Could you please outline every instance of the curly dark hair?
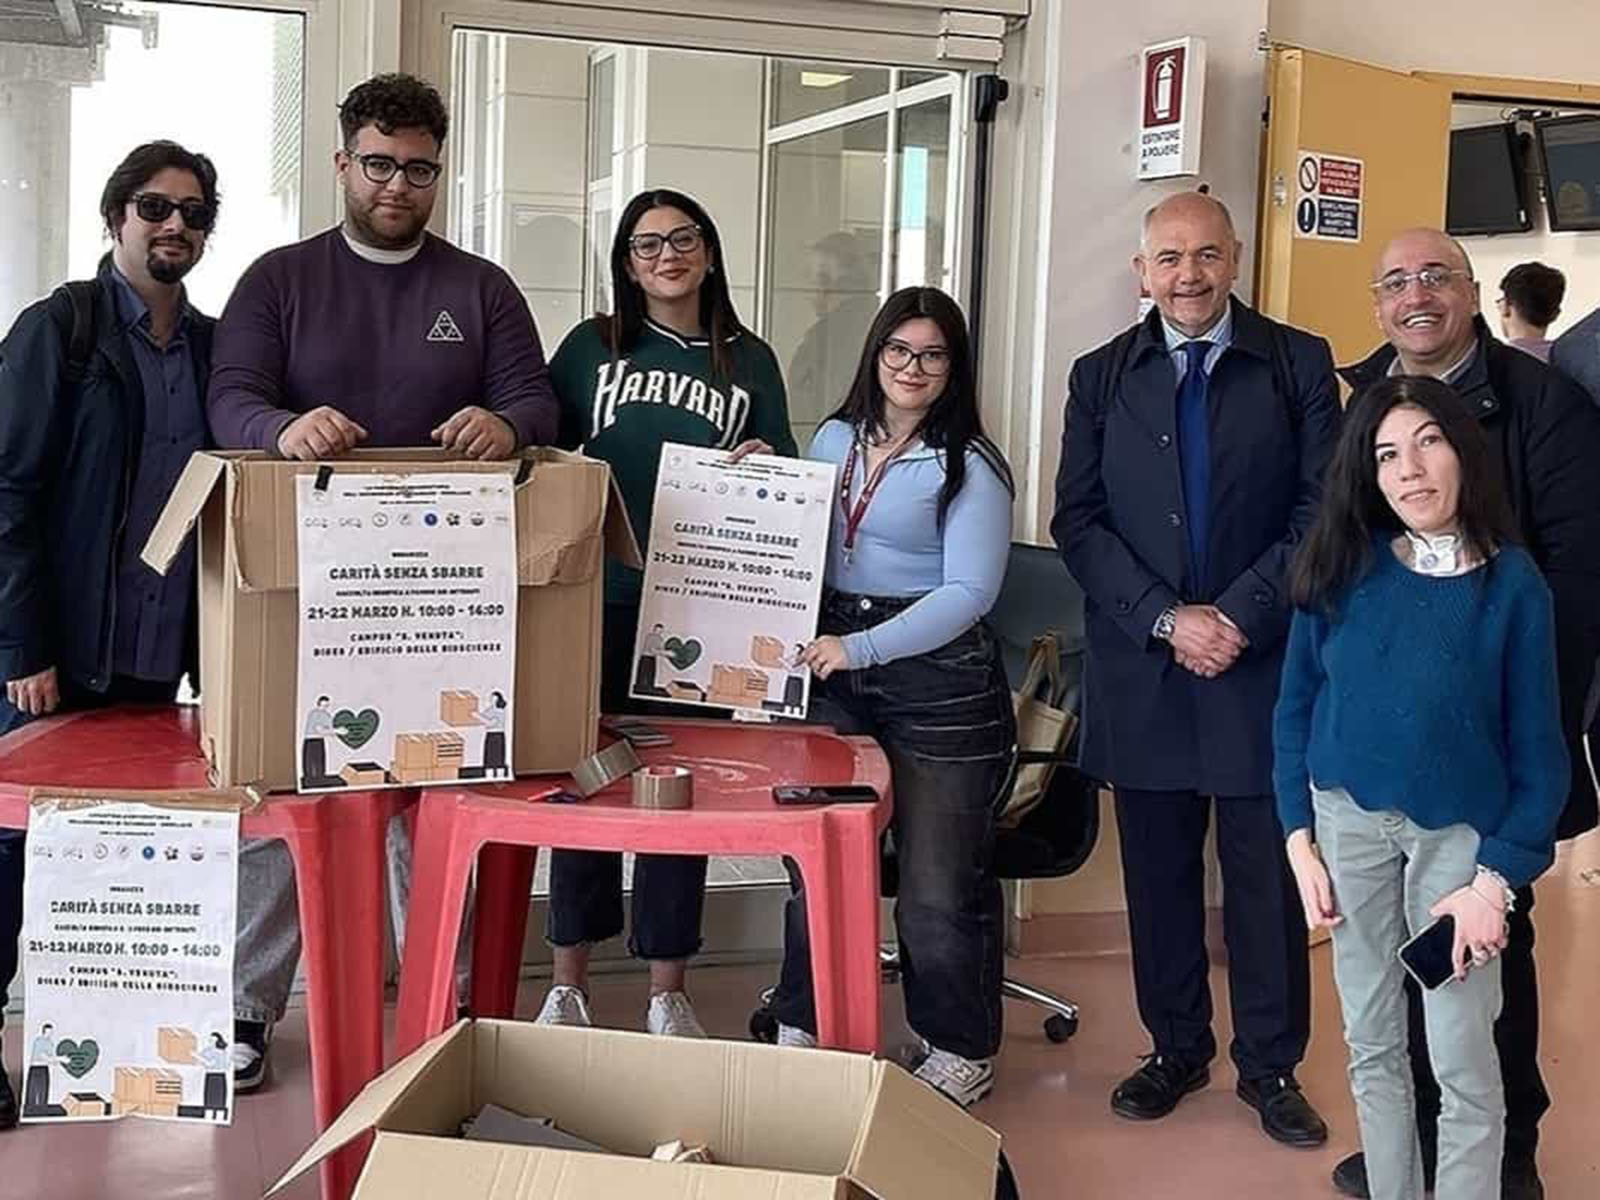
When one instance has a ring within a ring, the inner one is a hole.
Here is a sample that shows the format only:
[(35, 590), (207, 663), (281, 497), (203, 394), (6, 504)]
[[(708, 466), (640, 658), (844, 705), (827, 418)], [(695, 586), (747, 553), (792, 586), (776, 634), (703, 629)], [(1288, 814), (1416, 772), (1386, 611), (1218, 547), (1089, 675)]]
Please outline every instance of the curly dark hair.
[(1549, 327), (1560, 313), (1566, 287), (1566, 279), (1561, 271), (1539, 262), (1526, 262), (1513, 267), (1504, 276), (1500, 284), (1503, 295), (1514, 311), (1528, 324), (1541, 328)]
[(100, 201), (100, 212), (108, 231), (115, 235), (119, 234), (126, 219), (126, 205), (159, 171), (170, 168), (188, 171), (195, 176), (200, 185), (204, 202), (212, 212), (214, 221), (220, 205), (216, 168), (207, 156), (189, 150), (174, 141), (158, 140), (137, 146), (115, 168), (105, 184)]
[(415, 76), (403, 73), (388, 73), (375, 76), (352, 89), (339, 106), (340, 121), (346, 150), (352, 149), (359, 131), (371, 123), (386, 135), (391, 135), (398, 129), (424, 128), (441, 147), (448, 131), (448, 114), (441, 96), (434, 86)]

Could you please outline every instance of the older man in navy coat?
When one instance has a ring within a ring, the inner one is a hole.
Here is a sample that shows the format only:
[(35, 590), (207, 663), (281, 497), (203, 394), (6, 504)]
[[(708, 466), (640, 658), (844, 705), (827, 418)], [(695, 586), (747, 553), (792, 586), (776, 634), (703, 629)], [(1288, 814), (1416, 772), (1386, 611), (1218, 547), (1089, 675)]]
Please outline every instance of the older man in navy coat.
[(1314, 1147), (1328, 1132), (1294, 1079), (1310, 1033), (1307, 933), (1271, 797), (1271, 724), (1289, 615), (1285, 578), (1292, 552), (1312, 521), (1340, 419), (1332, 357), (1327, 342), (1270, 320), (1231, 296), (1241, 249), (1225, 206), (1207, 195), (1184, 192), (1150, 210), (1135, 267), (1156, 305), (1147, 319), (1076, 362), (1071, 372), (1052, 534), (1086, 598), (1087, 658), (1083, 720), (1083, 768), (1115, 789), (1138, 1007), (1154, 1045), (1143, 1066), (1114, 1090), (1111, 1108), (1129, 1119), (1163, 1118), (1188, 1093), (1206, 1086), (1215, 1049), (1205, 941), (1204, 842), (1214, 801), (1224, 889), (1224, 913), (1239, 1097), (1258, 1112), (1264, 1132), (1282, 1143)]

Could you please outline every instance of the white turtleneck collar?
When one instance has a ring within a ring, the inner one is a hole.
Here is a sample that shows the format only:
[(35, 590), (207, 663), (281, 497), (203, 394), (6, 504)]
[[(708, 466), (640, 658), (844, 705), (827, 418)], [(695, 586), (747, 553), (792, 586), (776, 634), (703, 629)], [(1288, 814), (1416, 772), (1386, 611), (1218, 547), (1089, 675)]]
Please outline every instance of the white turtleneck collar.
[(1411, 548), (1411, 569), (1420, 574), (1437, 577), (1449, 577), (1465, 573), (1473, 564), (1468, 561), (1469, 556), (1458, 534), (1450, 533), (1431, 535), (1406, 528), (1404, 535)]
[(347, 228), (341, 224), (340, 231), (348, 247), (362, 259), (379, 264), (394, 265), (409, 262), (419, 253), (426, 238), (426, 233), (413, 245), (402, 249), (392, 250), (370, 246), (351, 236)]

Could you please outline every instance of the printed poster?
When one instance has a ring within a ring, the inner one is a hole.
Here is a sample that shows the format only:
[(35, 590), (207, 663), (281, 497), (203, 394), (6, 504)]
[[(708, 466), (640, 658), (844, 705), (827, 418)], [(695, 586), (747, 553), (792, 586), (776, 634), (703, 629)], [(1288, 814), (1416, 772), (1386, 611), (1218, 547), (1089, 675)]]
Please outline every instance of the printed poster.
[(234, 1106), (230, 1050), (233, 1027), (239, 813), (217, 809), (161, 806), (112, 798), (94, 801), (41, 798), (30, 809), (24, 882), (24, 1017), (21, 1024), (23, 1121), (54, 1122), (133, 1117), (229, 1124)]
[(1351, 242), (1360, 242), (1362, 223), (1362, 207), (1366, 182), (1364, 161), (1353, 157), (1302, 150), (1297, 153), (1295, 222), (1294, 236), (1298, 238)]
[(835, 476), (833, 464), (755, 454), (729, 466), (726, 451), (668, 443), (662, 449), (649, 539), (630, 693), (633, 697), (794, 717), (804, 716), (809, 700), (810, 671), (798, 662), (798, 654), (816, 635)]
[(511, 473), (360, 474), (335, 472), (298, 476), (299, 655), (297, 688), (298, 772), (301, 793), (511, 778), (517, 583), (514, 489)]

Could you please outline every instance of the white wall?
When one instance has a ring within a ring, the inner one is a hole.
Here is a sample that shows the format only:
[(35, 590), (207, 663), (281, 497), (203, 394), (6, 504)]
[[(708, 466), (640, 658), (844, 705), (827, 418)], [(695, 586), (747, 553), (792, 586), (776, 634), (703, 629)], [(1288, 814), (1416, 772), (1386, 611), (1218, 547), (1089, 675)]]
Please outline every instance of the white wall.
[[(1273, 40), (1399, 69), (1589, 83), (1600, 81), (1600, 58), (1595, 54), (1600, 37), (1600, 20), (1594, 0), (1525, 0), (1522, 4), (1499, 0), (1337, 0), (1270, 0), (1269, 27)], [(1165, 8), (1182, 7), (1176, 0), (1161, 0)]]
[[(1004, 391), (1001, 402), (1027, 411), (1007, 413), (1007, 449), (1023, 487), (1018, 510), (1018, 535), (1047, 541), (1067, 373), (1073, 360), (1111, 337), (1136, 319), (1138, 290), (1130, 265), (1144, 211), (1165, 195), (1204, 183), (1231, 208), (1245, 251), (1239, 294), (1249, 298), (1265, 59), (1257, 44), (1267, 18), (1267, 0), (1231, 0), (1226, 4), (1107, 5), (1093, 0), (1061, 0), (1061, 4), (1038, 5), (1023, 34), (1011, 39), (1002, 71), (1014, 81), (1013, 100), (1001, 109), (1008, 138), (1026, 143), (1031, 126), (1041, 129), (1045, 143), (1042, 159), (1010, 158), (1007, 175), (996, 175), (997, 206), (1012, 201), (998, 254), (1012, 253), (1017, 269), (1013, 295), (989, 293), (990, 314), (1002, 313), (1006, 347), (990, 342), (988, 352), (1010, 354), (1009, 375), (995, 362), (985, 367), (985, 386)], [(1185, 34), (1206, 38), (1208, 59), (1200, 174), (1193, 178), (1141, 183), (1135, 179), (1133, 139), (1137, 116), (1140, 48), (1144, 45)], [(1026, 227), (1030, 204), (1037, 209), (1031, 234)], [(986, 320), (986, 334), (997, 333), (995, 320)]]
[[(1499, 282), (1512, 266), (1535, 260), (1560, 270), (1567, 276), (1567, 290), (1561, 315), (1548, 333), (1554, 339), (1570, 325), (1600, 306), (1600, 232), (1550, 232), (1546, 207), (1537, 188), (1536, 179), (1530, 179), (1528, 193), (1535, 228), (1526, 233), (1461, 238), (1481, 283), (1481, 300), (1484, 312), (1498, 336), (1501, 332), (1495, 304), (1499, 295)], [(1504, 120), (1502, 106), (1458, 103), (1452, 107), (1452, 127), (1492, 124)], [(1540, 169), (1536, 153), (1529, 156), (1528, 171), (1536, 177)], [(1597, 36), (1600, 36), (1600, 17), (1596, 18)]]

